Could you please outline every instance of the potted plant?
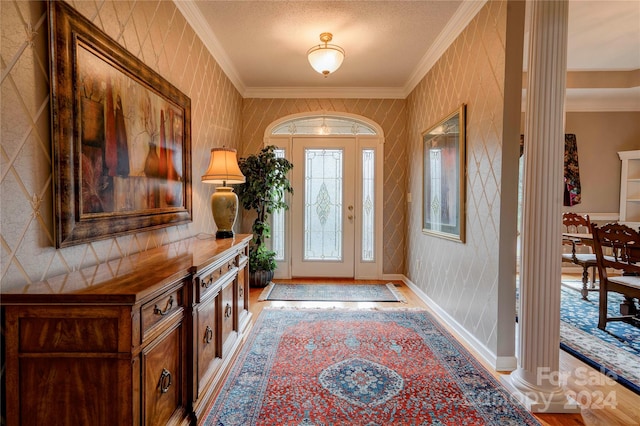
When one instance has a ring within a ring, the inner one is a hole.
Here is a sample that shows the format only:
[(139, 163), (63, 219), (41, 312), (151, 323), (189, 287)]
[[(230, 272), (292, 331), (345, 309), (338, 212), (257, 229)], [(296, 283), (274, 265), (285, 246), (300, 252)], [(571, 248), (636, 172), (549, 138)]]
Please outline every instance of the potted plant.
[(286, 159), (275, 155), (276, 146), (271, 145), (264, 148), (257, 154), (248, 156), (239, 160), (239, 166), (246, 179), (245, 183), (237, 186), (236, 191), (239, 201), (246, 210), (255, 211), (256, 217), (252, 226), (253, 239), (250, 245), (249, 256), (250, 285), (254, 287), (265, 287), (272, 279), (277, 265), (275, 259), (276, 253), (266, 246), (266, 239), (270, 237), (269, 215), (279, 209), (288, 209), (285, 199), (286, 193), (293, 193), (293, 189), (287, 176), (293, 165)]

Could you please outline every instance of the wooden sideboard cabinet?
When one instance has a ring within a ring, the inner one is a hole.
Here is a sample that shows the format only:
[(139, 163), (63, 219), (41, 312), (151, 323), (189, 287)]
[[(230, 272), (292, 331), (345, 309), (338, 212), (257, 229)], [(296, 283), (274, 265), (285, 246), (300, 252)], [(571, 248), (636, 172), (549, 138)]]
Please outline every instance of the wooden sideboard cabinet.
[(191, 424), (201, 420), (249, 322), (247, 264), (249, 235), (236, 235), (233, 239), (217, 240), (192, 238), (126, 257), (2, 293), (1, 302), (5, 334), (5, 405), (7, 425), (144, 425)]
[(206, 415), (206, 411), (228, 365), (240, 342), (240, 337), (248, 325), (250, 317), (249, 308), (248, 267), (248, 245), (236, 246), (233, 251), (222, 257), (217, 261), (202, 268), (193, 270), (192, 290), (193, 296), (193, 329), (192, 350), (194, 355), (192, 375), (193, 379), (191, 392), (194, 423), (201, 423)]

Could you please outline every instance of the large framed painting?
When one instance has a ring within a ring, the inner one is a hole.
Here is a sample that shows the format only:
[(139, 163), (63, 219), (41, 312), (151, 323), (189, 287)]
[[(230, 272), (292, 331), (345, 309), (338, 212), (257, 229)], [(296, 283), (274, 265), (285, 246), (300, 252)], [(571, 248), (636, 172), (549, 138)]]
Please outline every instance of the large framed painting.
[(465, 132), (466, 118), (466, 105), (463, 105), (429, 129), (423, 133), (423, 233), (465, 243), (465, 216), (466, 136)]
[(56, 246), (63, 247), (125, 234), (181, 224), (192, 220), (191, 189), (191, 122), (190, 99), (158, 74), (124, 49), (63, 1), (50, 1), (49, 5), (53, 175)]

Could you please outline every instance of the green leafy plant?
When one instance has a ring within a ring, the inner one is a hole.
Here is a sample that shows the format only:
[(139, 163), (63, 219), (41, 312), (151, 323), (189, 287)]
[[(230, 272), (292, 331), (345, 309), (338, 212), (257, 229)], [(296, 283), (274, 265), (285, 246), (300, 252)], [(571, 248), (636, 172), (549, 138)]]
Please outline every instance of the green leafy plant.
[(252, 226), (253, 239), (251, 244), (249, 256), (249, 267), (251, 271), (264, 270), (273, 271), (276, 267), (275, 257), (276, 253), (267, 248), (265, 240), (271, 236), (271, 232), (268, 220), (270, 214), (279, 209), (288, 209), (285, 198), (286, 193), (294, 193), (287, 175), (294, 165), (285, 158), (275, 156), (276, 147), (271, 145), (264, 148), (257, 154), (248, 156), (239, 160), (239, 166), (246, 179), (245, 183), (237, 186), (235, 190), (244, 209), (254, 211), (256, 216)]
[(275, 259), (276, 252), (272, 251), (268, 249), (264, 246), (256, 246), (250, 250), (249, 259), (250, 269), (254, 270), (259, 270), (272, 271), (276, 269), (277, 265)]

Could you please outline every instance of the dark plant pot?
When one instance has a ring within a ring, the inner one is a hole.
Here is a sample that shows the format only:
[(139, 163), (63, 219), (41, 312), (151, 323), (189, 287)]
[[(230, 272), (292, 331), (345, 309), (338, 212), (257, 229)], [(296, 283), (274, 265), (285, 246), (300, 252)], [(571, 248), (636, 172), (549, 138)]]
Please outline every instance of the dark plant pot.
[(249, 276), (249, 281), (250, 287), (255, 288), (263, 288), (267, 286), (272, 280), (274, 275), (274, 271), (272, 270), (269, 271), (265, 270), (259, 270), (255, 271), (250, 271)]

